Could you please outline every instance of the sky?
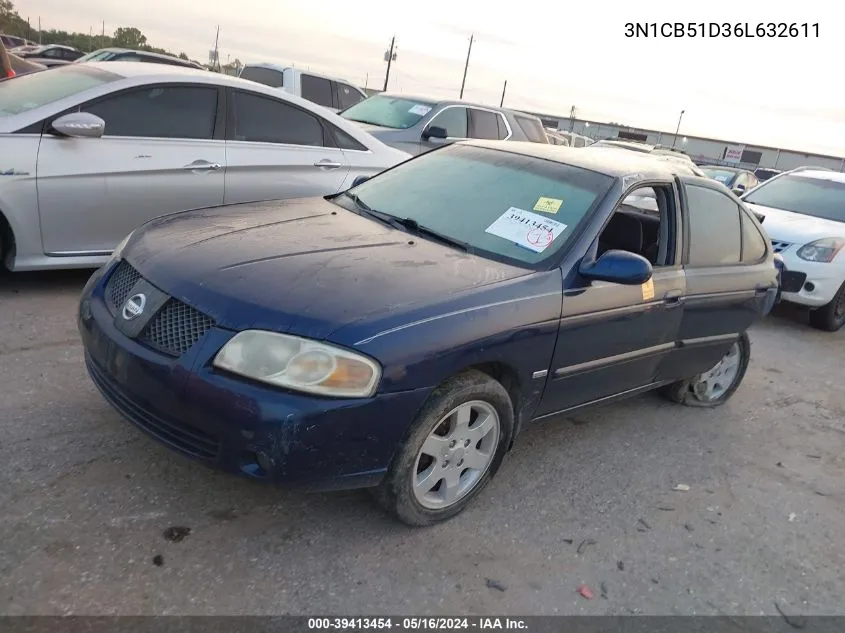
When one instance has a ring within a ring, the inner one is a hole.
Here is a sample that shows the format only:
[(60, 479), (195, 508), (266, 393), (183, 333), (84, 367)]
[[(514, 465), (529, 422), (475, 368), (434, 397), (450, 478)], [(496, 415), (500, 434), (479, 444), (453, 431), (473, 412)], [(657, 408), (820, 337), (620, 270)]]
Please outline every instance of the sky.
[[(386, 66), (383, 57), (393, 35), (397, 43), (388, 89), (395, 92), (454, 98), (459, 95), (470, 34), (475, 34), (463, 98), (498, 106), (506, 80), (505, 106), (566, 117), (574, 105), (579, 118), (673, 132), (684, 109), (680, 133), (845, 157), (845, 87), (841, 62), (845, 28), (837, 2), (814, 0), (787, 2), (783, 0), (709, 0), (705, 2), (599, 0), (568, 2), (537, 0), (503, 3), (478, 0), (241, 0), (235, 3), (206, 0), (147, 0), (135, 3), (113, 0), (15, 0), (17, 11), (35, 25), (40, 17), (42, 27), (99, 33), (104, 20), (107, 34), (122, 26), (137, 26), (150, 43), (206, 62), (219, 24), (220, 60), (279, 62), (345, 78), (362, 86), (383, 88)], [(818, 37), (783, 38), (625, 37), (628, 23), (747, 23), (753, 32), (759, 23), (818, 24)]]

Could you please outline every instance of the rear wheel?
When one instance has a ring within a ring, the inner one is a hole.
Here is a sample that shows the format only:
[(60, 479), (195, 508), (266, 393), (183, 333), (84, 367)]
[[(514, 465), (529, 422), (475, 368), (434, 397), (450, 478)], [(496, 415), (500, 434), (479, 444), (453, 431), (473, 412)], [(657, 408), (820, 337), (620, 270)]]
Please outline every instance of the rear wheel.
[(845, 325), (845, 283), (843, 283), (832, 300), (827, 304), (817, 309), (811, 311), (809, 319), (811, 326), (824, 331), (833, 332), (837, 331)]
[(725, 355), (709, 370), (692, 378), (674, 383), (669, 385), (662, 390), (663, 395), (674, 402), (688, 406), (709, 408), (719, 406), (728, 400), (740, 385), (746, 372), (750, 358), (750, 342), (747, 333), (742, 333), (737, 341), (733, 343)]
[(395, 517), (412, 526), (426, 526), (451, 518), (463, 510), (481, 491), (496, 471), (509, 445), (513, 429), (513, 410), (509, 395), (501, 384), (486, 374), (473, 370), (455, 377), (437, 389), (420, 413), (396, 455), (382, 484), (374, 490), (375, 497), (383, 507)]

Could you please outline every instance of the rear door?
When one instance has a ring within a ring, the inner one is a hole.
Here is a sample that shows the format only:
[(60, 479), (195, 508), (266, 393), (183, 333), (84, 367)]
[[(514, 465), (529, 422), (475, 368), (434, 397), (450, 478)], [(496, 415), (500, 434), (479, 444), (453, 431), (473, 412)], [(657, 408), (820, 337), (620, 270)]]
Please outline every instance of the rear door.
[(232, 203), (326, 195), (340, 190), (349, 171), (349, 161), (335, 141), (328, 124), (317, 115), (281, 99), (242, 90), (232, 90), (229, 94), (229, 119), (227, 125), (225, 192), (224, 199), (227, 204)]
[(87, 103), (75, 109), (94, 114), (105, 120), (105, 135), (100, 138), (63, 138), (45, 133), (39, 147), (37, 179), (38, 199), (44, 251), (50, 254), (85, 254), (108, 253), (132, 230), (157, 216), (188, 209), (222, 204), (223, 198), (225, 155), (223, 106), (225, 100), (223, 90), (208, 84), (160, 84), (128, 89)]
[(709, 182), (683, 177), (682, 186), (686, 240), (684, 257), (687, 288), (679, 337), (679, 345), (667, 370), (671, 378), (688, 378), (708, 370), (727, 352), (732, 342), (758, 318), (777, 290), (776, 271), (767, 257), (770, 247), (763, 237), (757, 224), (733, 198)]

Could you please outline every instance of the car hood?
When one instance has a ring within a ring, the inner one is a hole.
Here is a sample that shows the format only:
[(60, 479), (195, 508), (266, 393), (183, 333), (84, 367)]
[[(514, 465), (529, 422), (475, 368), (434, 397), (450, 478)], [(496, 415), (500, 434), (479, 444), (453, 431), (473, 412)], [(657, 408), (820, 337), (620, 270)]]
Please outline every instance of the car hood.
[(762, 225), (767, 234), (773, 239), (780, 241), (805, 244), (814, 240), (829, 237), (845, 237), (845, 223), (825, 219), (773, 208), (746, 202), (747, 207), (755, 213), (764, 217)]
[(123, 255), (149, 281), (167, 293), (213, 317), (220, 326), (236, 330), (254, 328), (293, 333), (314, 338), (329, 338), (331, 333), (358, 320), (435, 301), (488, 284), (526, 275), (531, 271), (467, 254), (443, 244), (423, 239), (346, 210), (322, 198), (241, 204), (182, 212), (151, 222), (133, 235)]

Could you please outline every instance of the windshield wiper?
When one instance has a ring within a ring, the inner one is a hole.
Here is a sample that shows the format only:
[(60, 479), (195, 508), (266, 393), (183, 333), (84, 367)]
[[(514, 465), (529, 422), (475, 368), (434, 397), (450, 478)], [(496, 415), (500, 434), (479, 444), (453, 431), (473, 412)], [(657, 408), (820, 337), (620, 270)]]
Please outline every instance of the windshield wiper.
[(395, 217), (390, 215), (373, 209), (359, 198), (357, 194), (350, 191), (346, 191), (342, 194), (351, 199), (355, 204), (359, 211), (368, 216), (372, 217), (393, 228), (396, 228)]
[(359, 198), (358, 194), (347, 191), (343, 193), (355, 203), (359, 210), (372, 217), (394, 228), (401, 228), (415, 234), (427, 236), (448, 245), (453, 246), (467, 252), (471, 252), (471, 248), (467, 243), (463, 242), (424, 226), (422, 226), (415, 220), (411, 218), (401, 218), (379, 211), (373, 209)]
[(466, 243), (421, 225), (415, 220), (411, 218), (399, 218), (392, 216), (394, 223), (399, 225), (414, 233), (430, 237), (441, 242), (458, 248), (466, 252), (471, 252), (471, 247)]

